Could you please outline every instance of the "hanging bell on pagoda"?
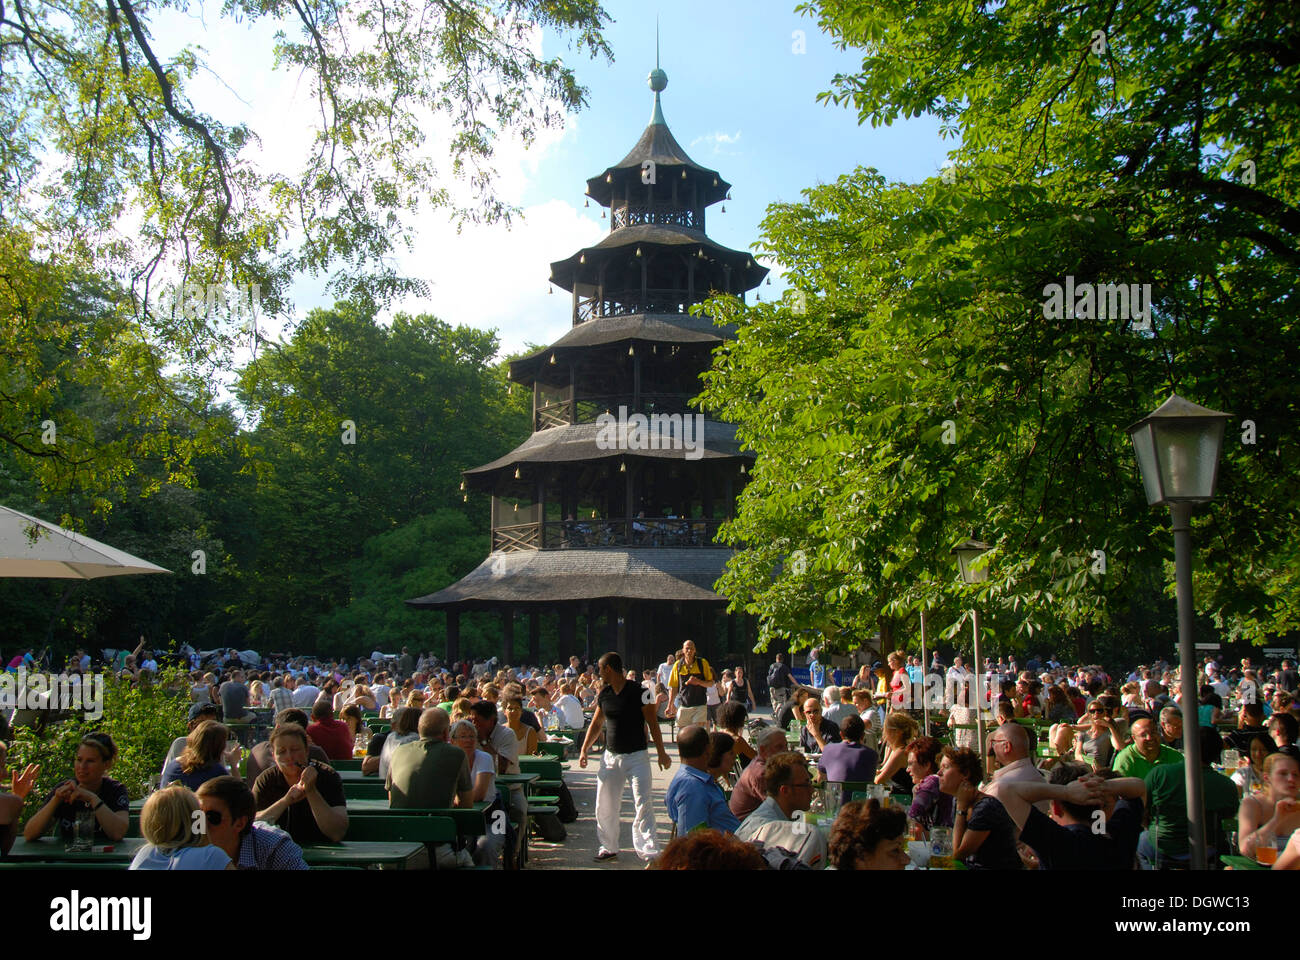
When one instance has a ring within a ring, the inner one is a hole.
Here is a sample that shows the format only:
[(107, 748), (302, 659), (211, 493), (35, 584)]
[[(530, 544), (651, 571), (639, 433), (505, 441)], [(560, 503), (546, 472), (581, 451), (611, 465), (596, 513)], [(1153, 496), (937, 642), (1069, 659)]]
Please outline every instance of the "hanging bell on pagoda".
[(584, 208), (589, 208), (589, 198), (588, 200), (584, 200)]
[(740, 471), (741, 475), (745, 475), (747, 472), (746, 467), (744, 463), (742, 463), (740, 469)]
[(517, 467), (514, 475), (515, 479), (521, 479), (521, 470)]
[(726, 212), (726, 208), (724, 203), (721, 208), (721, 213), (725, 214)]

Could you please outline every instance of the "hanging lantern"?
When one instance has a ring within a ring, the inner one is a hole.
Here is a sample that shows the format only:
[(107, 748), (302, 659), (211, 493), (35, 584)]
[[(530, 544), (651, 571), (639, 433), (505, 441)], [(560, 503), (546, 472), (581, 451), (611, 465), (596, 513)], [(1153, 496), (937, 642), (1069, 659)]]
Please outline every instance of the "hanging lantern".
[(620, 473), (626, 473), (626, 466), (625, 462), (621, 461), (620, 464)]
[(729, 190), (726, 195), (726, 199), (728, 200), (732, 199), (732, 195), (730, 190)]
[(743, 462), (740, 468), (740, 475), (746, 475), (747, 471), (746, 466)]
[(760, 302), (761, 302), (762, 298), (761, 297), (761, 293), (757, 294), (756, 295), (756, 300)]
[(720, 184), (717, 178), (715, 177), (713, 180), (713, 186), (716, 187)]
[(517, 467), (514, 473), (515, 479), (521, 479), (521, 470)]
[(682, 174), (682, 179), (687, 179), (687, 173), (685, 169), (683, 169)]
[(468, 502), (468, 498), (467, 494), (463, 496), (463, 502), (467, 503)]
[(607, 184), (612, 184), (613, 180), (612, 176), (612, 172), (611, 174), (607, 174), (606, 181)]
[(635, 254), (638, 258), (642, 256), (642, 252), (640, 247), (638, 246), (636, 249)]
[(726, 213), (726, 209), (725, 204), (721, 207), (721, 213), (725, 214)]
[(585, 264), (585, 253), (581, 254), (580, 255), (580, 261), (579, 259), (580, 264)]
[(550, 359), (549, 363), (553, 365), (557, 363), (555, 354), (553, 353), (550, 358)]
[(601, 219), (607, 219), (607, 211), (602, 210)]
[(629, 348), (628, 352), (628, 356), (634, 356), (634, 347), (630, 345)]
[(549, 295), (553, 295), (553, 288), (548, 286), (547, 294)]
[(462, 491), (464, 491), (466, 487), (465, 481), (463, 479), (460, 484), (459, 489)]
[(584, 208), (589, 208), (589, 199), (585, 200), (584, 201)]
[(771, 284), (771, 279), (772, 278), (768, 277), (766, 283), (766, 285), (770, 286)]

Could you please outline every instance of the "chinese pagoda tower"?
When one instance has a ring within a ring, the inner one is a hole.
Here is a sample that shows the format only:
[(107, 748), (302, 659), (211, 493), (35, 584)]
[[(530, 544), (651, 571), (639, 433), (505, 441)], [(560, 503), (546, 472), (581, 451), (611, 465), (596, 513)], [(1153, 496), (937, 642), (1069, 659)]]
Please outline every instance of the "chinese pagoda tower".
[[(446, 611), (447, 661), (459, 662), (459, 615), (467, 611), (498, 611), (502, 616), (502, 663), (537, 662), (540, 617), (558, 616), (559, 655), (591, 657), (616, 648), (629, 668), (652, 668), (689, 638), (713, 661), (751, 649), (753, 625), (749, 618), (725, 613), (726, 601), (712, 590), (732, 550), (713, 544), (721, 521), (731, 518), (753, 454), (740, 451), (733, 425), (709, 419), (691, 405), (715, 347), (735, 333), (688, 311), (715, 292), (744, 298), (768, 273), (750, 254), (720, 246), (706, 235), (706, 209), (727, 199), (730, 184), (689, 157), (667, 127), (659, 100), (668, 78), (658, 67), (648, 75), (654, 99), (651, 121), (627, 157), (587, 181), (587, 197), (609, 210), (610, 232), (602, 241), (551, 264), (550, 282), (571, 294), (572, 328), (551, 346), (510, 364), (510, 380), (533, 390), (533, 435), (507, 455), (464, 473), (467, 489), (491, 495), (491, 553), (465, 578), (431, 595), (406, 601), (411, 607)], [(528, 614), (528, 652), (515, 650), (515, 616)]]

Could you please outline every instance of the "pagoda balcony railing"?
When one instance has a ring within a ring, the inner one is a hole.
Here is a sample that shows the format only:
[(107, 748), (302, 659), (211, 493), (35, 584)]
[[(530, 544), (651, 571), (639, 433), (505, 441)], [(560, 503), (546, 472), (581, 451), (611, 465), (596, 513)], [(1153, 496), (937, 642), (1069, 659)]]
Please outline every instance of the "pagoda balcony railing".
[(692, 305), (705, 300), (705, 294), (697, 291), (692, 299), (688, 291), (678, 288), (648, 288), (643, 298), (642, 291), (637, 289), (605, 293), (604, 297), (579, 298), (575, 307), (573, 321), (575, 325), (602, 317), (656, 313), (671, 314), (686, 314)]
[(567, 399), (559, 399), (537, 407), (534, 426), (534, 432), (558, 426), (565, 426), (575, 423), (595, 423), (600, 415), (607, 412), (617, 417), (620, 406), (626, 407), (628, 413), (657, 414), (692, 414), (698, 412), (689, 405), (694, 393), (660, 393), (646, 392), (637, 397), (632, 394), (604, 395), (579, 395), (574, 405)]
[(657, 205), (653, 206), (633, 204), (613, 208), (612, 216), (612, 229), (639, 224), (661, 224), (676, 225), (694, 229), (703, 229), (702, 222), (703, 218), (697, 210), (666, 205)]
[(714, 540), (724, 519), (640, 518), (590, 519), (564, 521), (549, 521), (495, 527), (492, 532), (492, 551), (511, 552), (541, 549), (591, 549), (613, 547), (674, 548), (697, 548), (716, 547)]
[[(604, 316), (613, 316), (658, 313), (672, 314), (677, 313), (687, 313), (692, 303), (686, 290), (673, 288), (647, 288), (642, 295), (641, 289), (612, 292), (606, 291), (604, 299)], [(703, 298), (697, 297), (696, 302)]]

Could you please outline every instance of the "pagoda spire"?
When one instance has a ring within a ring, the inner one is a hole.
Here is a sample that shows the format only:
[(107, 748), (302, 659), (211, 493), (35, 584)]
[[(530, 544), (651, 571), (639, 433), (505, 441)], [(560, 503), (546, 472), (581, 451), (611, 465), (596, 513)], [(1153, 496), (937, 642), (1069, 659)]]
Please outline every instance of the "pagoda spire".
[(648, 75), (648, 84), (654, 92), (654, 102), (652, 116), (650, 122), (650, 126), (659, 125), (667, 126), (661, 107), (660, 94), (666, 87), (668, 83), (668, 78), (665, 72), (660, 68), (659, 43), (659, 31), (658, 18), (656, 18), (656, 68)]

